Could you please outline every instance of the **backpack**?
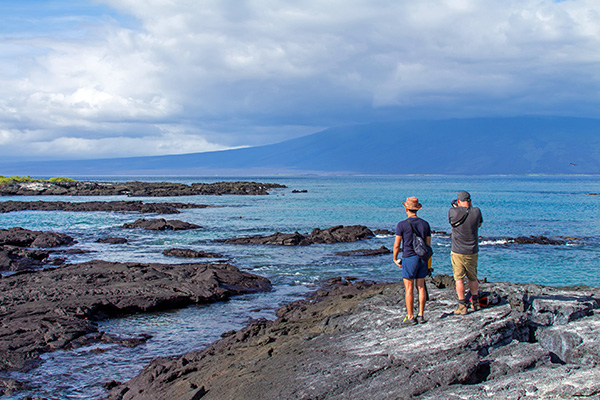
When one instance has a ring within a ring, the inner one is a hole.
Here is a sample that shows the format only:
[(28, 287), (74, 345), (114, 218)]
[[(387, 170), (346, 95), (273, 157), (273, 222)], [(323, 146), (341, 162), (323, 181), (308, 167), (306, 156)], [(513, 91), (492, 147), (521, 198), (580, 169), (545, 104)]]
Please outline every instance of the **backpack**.
[(412, 246), (414, 251), (422, 260), (427, 261), (430, 259), (433, 254), (432, 248), (426, 243), (424, 239), (419, 236), (413, 226), (409, 219), (406, 219), (411, 227), (413, 235)]

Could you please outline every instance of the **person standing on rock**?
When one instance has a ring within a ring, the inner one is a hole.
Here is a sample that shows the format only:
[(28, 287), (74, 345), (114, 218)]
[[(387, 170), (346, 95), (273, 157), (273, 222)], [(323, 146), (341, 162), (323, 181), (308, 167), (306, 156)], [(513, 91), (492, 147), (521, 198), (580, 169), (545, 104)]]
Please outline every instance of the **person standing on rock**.
[[(409, 326), (426, 322), (424, 319), (424, 311), (427, 294), (426, 292), (424, 279), (428, 273), (428, 263), (416, 254), (413, 248), (413, 232), (419, 235), (430, 247), (431, 243), (431, 231), (429, 223), (417, 216), (417, 211), (423, 207), (419, 202), (417, 197), (408, 197), (403, 204), (407, 215), (407, 219), (399, 222), (396, 227), (396, 234), (393, 249), (393, 259), (395, 264), (402, 269), (402, 274), (405, 290), (405, 298), (407, 314), (401, 324), (403, 326)], [(418, 290), (419, 306), (418, 315), (414, 317), (414, 289), (415, 283)], [(402, 250), (402, 259), (397, 258)]]
[(454, 314), (461, 315), (466, 315), (468, 312), (468, 303), (465, 299), (465, 295), (464, 278), (467, 277), (469, 289), (471, 294), (471, 305), (474, 311), (479, 310), (479, 287), (477, 277), (478, 255), (478, 230), (483, 221), (482, 215), (480, 209), (472, 206), (471, 197), (469, 193), (465, 191), (460, 191), (457, 196), (457, 199), (452, 202), (452, 206), (448, 213), (449, 222), (452, 228), (452, 236), (451, 261), (458, 299), (458, 307), (454, 310)]

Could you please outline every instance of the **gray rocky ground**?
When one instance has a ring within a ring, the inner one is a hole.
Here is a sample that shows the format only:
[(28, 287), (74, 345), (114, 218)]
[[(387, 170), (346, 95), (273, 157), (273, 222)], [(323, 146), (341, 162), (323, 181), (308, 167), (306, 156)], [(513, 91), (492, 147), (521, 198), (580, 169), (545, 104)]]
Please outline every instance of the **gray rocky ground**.
[(456, 300), (450, 277), (437, 277), (428, 285), (430, 297), (426, 310), (427, 323), (409, 327), (399, 326), (405, 314), (402, 285), (342, 281), (330, 290), (320, 290), (312, 298), (287, 305), (279, 310), (275, 321), (258, 321), (239, 331), (226, 333), (223, 338), (204, 350), (179, 356), (157, 359), (147, 366), (139, 376), (112, 389), (109, 399), (220, 399), (406, 399), (487, 399), (600, 398), (600, 289), (587, 287), (569, 288), (551, 288), (530, 284), (482, 283), (481, 291), (498, 293), (502, 302), (464, 316), (450, 315)]

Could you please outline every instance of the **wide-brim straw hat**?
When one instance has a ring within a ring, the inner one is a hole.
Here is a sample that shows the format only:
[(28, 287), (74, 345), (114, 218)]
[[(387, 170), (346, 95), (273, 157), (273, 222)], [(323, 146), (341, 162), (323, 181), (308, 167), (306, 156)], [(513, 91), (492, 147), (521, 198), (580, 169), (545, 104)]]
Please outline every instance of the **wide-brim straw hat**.
[(422, 206), (419, 202), (417, 197), (411, 196), (413, 197), (407, 197), (406, 202), (402, 203), (404, 207), (408, 210), (418, 210), (422, 208)]

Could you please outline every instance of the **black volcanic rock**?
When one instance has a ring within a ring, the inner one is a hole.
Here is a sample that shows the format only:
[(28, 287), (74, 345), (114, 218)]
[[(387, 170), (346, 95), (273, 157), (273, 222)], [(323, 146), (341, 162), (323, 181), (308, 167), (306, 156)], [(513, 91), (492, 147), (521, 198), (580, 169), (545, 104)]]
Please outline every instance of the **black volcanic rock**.
[(361, 249), (345, 251), (336, 252), (335, 255), (346, 256), (358, 256), (362, 257), (386, 255), (391, 253), (391, 250), (384, 246), (379, 247), (381, 248), (375, 249)]
[(186, 258), (223, 258), (224, 256), (218, 253), (214, 253), (202, 251), (192, 250), (194, 249), (176, 248), (169, 249), (165, 249), (162, 253), (167, 256)]
[(285, 188), (285, 185), (269, 183), (247, 182), (235, 182), (195, 183), (188, 185), (182, 183), (160, 182), (142, 182), (138, 181), (122, 182), (104, 182), (74, 181), (72, 182), (14, 182), (10, 184), (0, 186), (0, 195), (6, 196), (23, 195), (31, 196), (36, 195), (90, 196), (102, 196), (117, 195), (159, 197), (202, 195), (221, 195), (225, 194), (244, 195), (267, 195), (269, 190), (277, 188)]
[(100, 238), (96, 240), (97, 243), (116, 244), (124, 244), (128, 242), (128, 239), (121, 237), (107, 237), (105, 238)]
[(172, 230), (176, 231), (183, 230), (198, 229), (202, 228), (201, 226), (177, 220), (155, 219), (153, 220), (139, 219), (132, 223), (123, 224), (122, 228), (127, 229), (134, 229), (139, 228), (149, 230), (155, 230), (159, 231)]
[(198, 264), (194, 263), (170, 265), (163, 264), (121, 263), (99, 261), (90, 262), (29, 273), (16, 274), (0, 279), (0, 370), (27, 368), (37, 361), (40, 354), (50, 351), (69, 348), (87, 342), (87, 338), (98, 334), (98, 326), (94, 321), (104, 318), (151, 311), (184, 307), (191, 304), (215, 302), (228, 299), (232, 295), (271, 290), (270, 282), (265, 278), (241, 271), (229, 264)]
[(405, 314), (403, 283), (381, 284), (341, 281), (329, 290), (320, 290), (305, 300), (294, 302), (281, 308), (275, 321), (259, 320), (238, 331), (227, 332), (222, 339), (205, 349), (180, 356), (159, 358), (147, 365), (139, 376), (112, 389), (108, 398), (112, 400), (173, 399), (260, 399), (264, 400), (295, 399), (436, 399), (597, 398), (600, 393), (600, 312), (600, 289), (587, 287), (569, 288), (553, 288), (534, 285), (503, 283), (486, 283), (481, 286), (482, 293), (493, 292), (500, 296), (500, 303), (463, 316), (450, 314), (456, 303), (455, 289), (439, 289), (431, 285), (426, 310), (427, 323), (404, 328), (400, 324)]
[(553, 239), (543, 236), (530, 236), (528, 237), (518, 237), (509, 239), (508, 243), (521, 244), (532, 244), (553, 245), (562, 245), (566, 244), (566, 241), (561, 239)]
[(37, 231), (33, 231), (17, 227), (7, 229), (0, 229), (0, 245), (9, 245), (23, 247), (45, 248), (65, 246), (75, 243), (75, 240), (71, 237), (65, 234), (60, 233)]
[(30, 202), (24, 201), (5, 201), (0, 203), (0, 213), (29, 210), (42, 211), (70, 211), (81, 212), (102, 211), (137, 212), (144, 213), (175, 214), (180, 213), (179, 209), (204, 208), (209, 207), (206, 205), (183, 203), (145, 203), (141, 201), (112, 201), (104, 202), (100, 201), (82, 202), (48, 201), (34, 201)]
[(258, 235), (246, 237), (227, 239), (222, 241), (228, 244), (246, 244), (281, 245), (291, 246), (324, 243), (330, 244), (344, 242), (352, 242), (367, 239), (373, 237), (374, 233), (366, 227), (361, 225), (347, 226), (339, 225), (324, 230), (316, 228), (308, 235), (304, 235), (297, 232), (288, 234), (278, 232), (268, 236), (264, 236)]

